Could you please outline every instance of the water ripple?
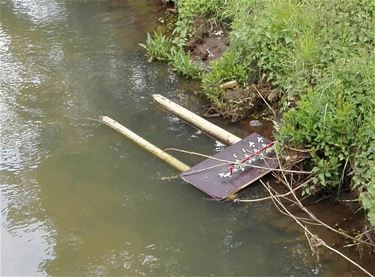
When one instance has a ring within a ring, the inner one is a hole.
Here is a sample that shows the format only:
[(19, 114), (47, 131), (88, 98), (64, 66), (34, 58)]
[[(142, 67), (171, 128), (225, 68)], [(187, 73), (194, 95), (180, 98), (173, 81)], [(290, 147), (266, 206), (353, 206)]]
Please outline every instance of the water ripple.
[(44, 24), (63, 19), (65, 14), (65, 9), (62, 3), (57, 1), (49, 0), (12, 0), (14, 8), (17, 11), (28, 16), (33, 23), (38, 24)]

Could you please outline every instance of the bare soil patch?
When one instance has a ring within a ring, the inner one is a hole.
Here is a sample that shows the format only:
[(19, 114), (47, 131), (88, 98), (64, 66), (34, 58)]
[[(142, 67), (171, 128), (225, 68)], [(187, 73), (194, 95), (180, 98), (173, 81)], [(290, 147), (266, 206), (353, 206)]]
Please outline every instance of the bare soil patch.
[(197, 61), (201, 61), (205, 67), (209, 67), (209, 62), (218, 58), (226, 51), (227, 47), (227, 34), (228, 32), (224, 26), (212, 24), (210, 22), (207, 18), (201, 17), (196, 17), (194, 24), (195, 35), (186, 43), (186, 51), (190, 52), (193, 60)]

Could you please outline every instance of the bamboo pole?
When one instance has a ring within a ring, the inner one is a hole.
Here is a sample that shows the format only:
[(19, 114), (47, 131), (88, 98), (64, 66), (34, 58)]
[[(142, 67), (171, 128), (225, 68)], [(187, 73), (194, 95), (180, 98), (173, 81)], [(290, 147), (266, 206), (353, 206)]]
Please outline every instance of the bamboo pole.
[(187, 171), (190, 167), (169, 154), (165, 152), (161, 149), (152, 144), (136, 134), (119, 123), (109, 117), (105, 116), (100, 116), (99, 120), (106, 125), (119, 132), (125, 136), (130, 140), (167, 163), (182, 172)]
[(205, 132), (223, 142), (229, 145), (235, 144), (242, 139), (238, 137), (219, 127), (188, 110), (166, 98), (159, 94), (154, 94), (153, 97), (154, 101), (161, 105), (165, 109)]

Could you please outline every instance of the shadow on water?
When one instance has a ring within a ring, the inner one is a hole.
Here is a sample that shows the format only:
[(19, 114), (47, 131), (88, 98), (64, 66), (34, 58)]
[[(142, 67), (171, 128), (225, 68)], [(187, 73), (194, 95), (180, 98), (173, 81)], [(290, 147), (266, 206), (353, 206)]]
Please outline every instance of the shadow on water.
[[(175, 171), (136, 147), (108, 128), (88, 119), (104, 114), (112, 117), (161, 147), (175, 147), (209, 154), (222, 149), (221, 145), (172, 116), (165, 113), (151, 103), (151, 94), (159, 93), (178, 101), (195, 103), (195, 99), (189, 93), (192, 89), (190, 83), (179, 79), (162, 64), (148, 64), (138, 43), (143, 42), (146, 32), (154, 29), (161, 7), (155, 1), (44, 0), (40, 1), (18, 0), (0, 0), (0, 136), (1, 242), (1, 275), (247, 275), (314, 275), (326, 272), (326, 265), (313, 259), (301, 233), (282, 224), (272, 224), (281, 218), (269, 203), (248, 206), (214, 202), (179, 179), (162, 182), (161, 177), (177, 175)], [(196, 157), (177, 155), (191, 165), (200, 160)], [(254, 186), (244, 193), (263, 194), (260, 187)]]

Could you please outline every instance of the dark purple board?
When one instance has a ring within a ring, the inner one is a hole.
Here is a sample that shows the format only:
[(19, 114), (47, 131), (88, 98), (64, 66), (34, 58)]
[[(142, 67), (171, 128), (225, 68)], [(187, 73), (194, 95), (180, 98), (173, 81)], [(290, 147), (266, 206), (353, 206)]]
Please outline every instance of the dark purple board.
[[(207, 159), (195, 166), (184, 172), (180, 175), (182, 179), (209, 195), (214, 199), (221, 200), (235, 193), (254, 182), (274, 169), (278, 167), (278, 163), (274, 152), (270, 146), (273, 142), (255, 133), (254, 133), (235, 144), (230, 146), (212, 157), (233, 162), (236, 160), (234, 155), (238, 157), (236, 161), (245, 159), (247, 155), (251, 155), (251, 159), (256, 156), (255, 160), (251, 164), (255, 166), (264, 167), (267, 169), (262, 169), (251, 167), (246, 167), (245, 171), (239, 171), (235, 174), (231, 174), (233, 168), (230, 164), (211, 159)], [(263, 155), (254, 155), (261, 153)], [(268, 149), (262, 151), (262, 149)], [(225, 178), (223, 175), (227, 175)]]

